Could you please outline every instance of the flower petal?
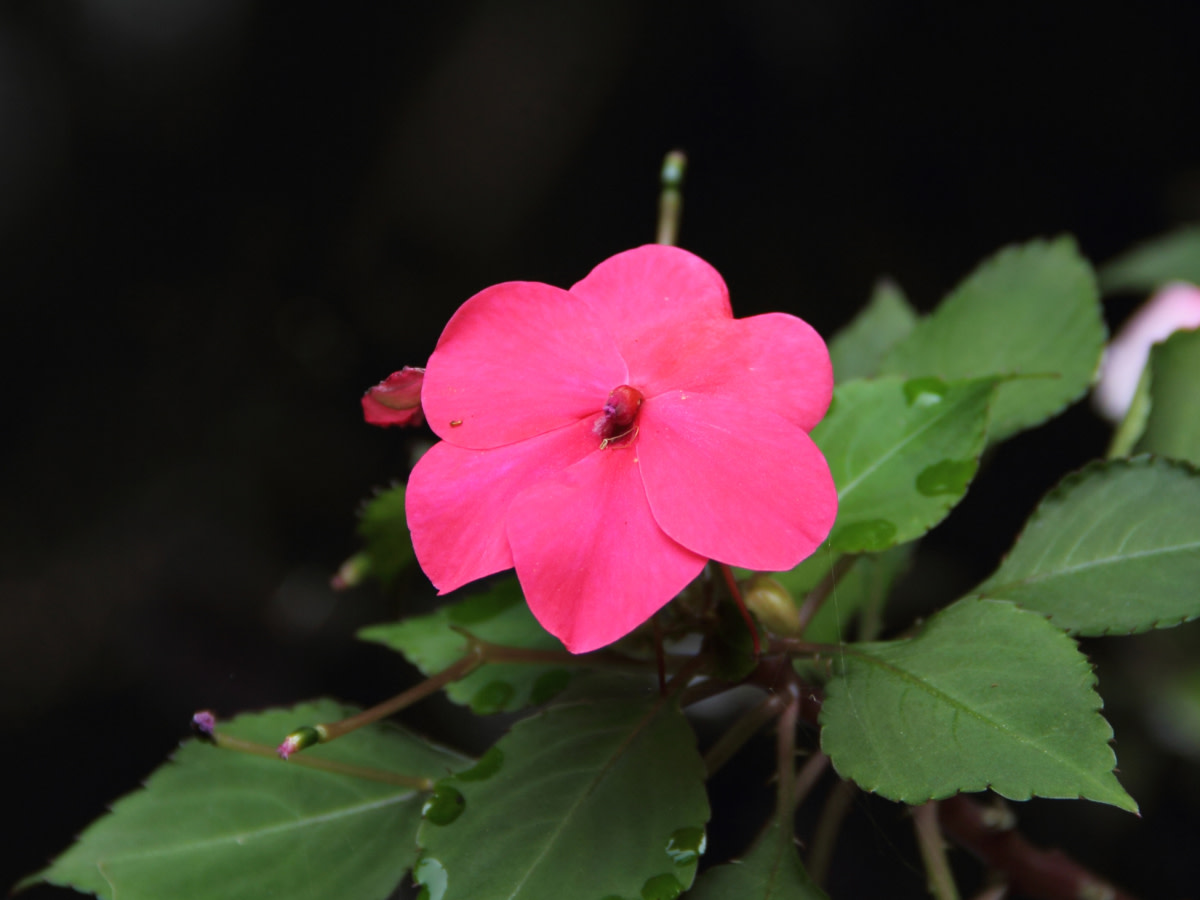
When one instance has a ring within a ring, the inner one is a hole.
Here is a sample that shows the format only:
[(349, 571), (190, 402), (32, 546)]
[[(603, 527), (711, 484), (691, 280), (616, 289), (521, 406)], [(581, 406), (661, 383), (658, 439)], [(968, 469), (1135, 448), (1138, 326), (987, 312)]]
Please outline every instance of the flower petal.
[(724, 398), (675, 391), (646, 400), (641, 410), (638, 448), (647, 496), (657, 522), (668, 535), (693, 552), (729, 564), (766, 571), (788, 570), (808, 556), (825, 540), (837, 514), (837, 492), (823, 455), (803, 430), (773, 412)]
[(386, 379), (365, 392), (361, 400), (365, 422), (380, 426), (420, 426), (425, 422), (420, 401), (424, 372), (423, 368), (406, 367), (390, 375)]
[(648, 398), (673, 389), (738, 400), (750, 407), (772, 411), (808, 432), (823, 418), (832, 396), (833, 374), (829, 354), (822, 338), (804, 321), (788, 314), (774, 313), (736, 320), (709, 319), (693, 321), (667, 331), (644, 335), (624, 349), (630, 372), (630, 382)]
[(421, 402), (432, 430), (445, 440), (460, 447), (483, 449), (506, 445), (557, 429), (586, 417), (597, 416), (611, 390), (626, 381), (627, 370), (604, 324), (589, 304), (558, 288), (531, 282), (510, 282), (486, 289), (468, 300), (450, 319), (427, 365)]
[(598, 265), (569, 291), (574, 295), (586, 299), (599, 313), (621, 349), (648, 328), (668, 330), (698, 319), (733, 318), (725, 282), (714, 268), (697, 256), (673, 246), (646, 245), (613, 256)]
[(588, 420), (529, 440), (490, 450), (468, 450), (441, 441), (424, 454), (410, 474), (406, 495), (406, 516), (418, 562), (440, 593), (446, 593), (476, 579), (512, 567), (513, 563), (505, 526), (513, 499), (530, 486), (567, 468), (597, 448), (597, 439)]
[(701, 572), (706, 560), (667, 537), (652, 516), (643, 488), (635, 449), (628, 447), (595, 451), (572, 468), (525, 491), (511, 504), (507, 531), (518, 576), (533, 615), (573, 653), (582, 653), (613, 643), (650, 618)]

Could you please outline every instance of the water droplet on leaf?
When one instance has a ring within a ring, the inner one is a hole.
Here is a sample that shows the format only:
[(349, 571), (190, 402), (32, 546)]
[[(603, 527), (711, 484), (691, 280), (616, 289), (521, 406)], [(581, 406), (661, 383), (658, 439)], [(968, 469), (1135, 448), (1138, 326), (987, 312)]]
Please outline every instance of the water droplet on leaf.
[(666, 848), (666, 852), (677, 866), (686, 866), (695, 863), (704, 852), (706, 847), (706, 836), (704, 828), (694, 827), (686, 827), (677, 830), (672, 834)]
[(941, 379), (933, 376), (910, 379), (904, 383), (903, 390), (907, 401), (910, 406), (925, 407), (940, 403), (948, 390), (948, 385)]
[(432, 794), (422, 807), (422, 816), (432, 824), (442, 826), (450, 824), (458, 818), (465, 809), (466, 801), (462, 794), (455, 788), (442, 782), (436, 786)]
[(435, 859), (424, 857), (417, 864), (413, 873), (415, 881), (422, 885), (418, 900), (441, 900), (445, 893), (448, 880), (448, 876), (445, 869), (440, 862)]
[(892, 522), (881, 519), (873, 519), (851, 523), (837, 530), (830, 542), (837, 548), (849, 552), (876, 552), (886, 549), (892, 545), (892, 540), (896, 533), (896, 527)]
[(457, 774), (456, 778), (461, 781), (472, 782), (486, 780), (500, 770), (504, 760), (504, 753), (497, 747), (493, 746), (483, 755), (473, 767)]
[(916, 487), (921, 494), (928, 496), (962, 494), (977, 470), (977, 461), (973, 459), (964, 460), (945, 460), (928, 467), (917, 476)]

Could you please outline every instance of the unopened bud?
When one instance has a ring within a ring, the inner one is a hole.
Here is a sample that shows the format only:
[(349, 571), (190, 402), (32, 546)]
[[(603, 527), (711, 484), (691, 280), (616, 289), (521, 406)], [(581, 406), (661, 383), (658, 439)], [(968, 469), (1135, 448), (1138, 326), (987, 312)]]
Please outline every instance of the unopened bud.
[(281, 759), (286, 760), (293, 754), (321, 742), (322, 734), (319, 727), (303, 726), (287, 736), (277, 749), (277, 753)]
[(421, 405), (421, 393), (425, 369), (421, 368), (405, 367), (367, 391), (362, 398), (364, 417), (368, 424), (383, 426), (419, 426), (425, 421)]
[(192, 721), (193, 729), (202, 737), (208, 739), (212, 739), (215, 728), (215, 715), (210, 711), (204, 710), (194, 714)]
[(797, 607), (789, 591), (776, 580), (765, 574), (757, 573), (746, 582), (743, 588), (743, 596), (746, 605), (769, 632), (783, 636), (797, 636), (800, 632), (800, 626)]
[(370, 556), (366, 553), (358, 553), (345, 561), (331, 579), (330, 584), (334, 590), (343, 590), (360, 585), (371, 570)]

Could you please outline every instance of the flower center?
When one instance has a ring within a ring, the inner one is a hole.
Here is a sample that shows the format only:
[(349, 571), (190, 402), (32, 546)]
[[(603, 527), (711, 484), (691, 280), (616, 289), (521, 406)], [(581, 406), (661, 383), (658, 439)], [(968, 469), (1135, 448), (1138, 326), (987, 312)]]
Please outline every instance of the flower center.
[(621, 385), (611, 391), (606, 401), (601, 414), (595, 422), (594, 431), (602, 439), (601, 448), (606, 447), (613, 443), (630, 439), (636, 434), (636, 422), (639, 410), (644, 398), (640, 391), (628, 385)]

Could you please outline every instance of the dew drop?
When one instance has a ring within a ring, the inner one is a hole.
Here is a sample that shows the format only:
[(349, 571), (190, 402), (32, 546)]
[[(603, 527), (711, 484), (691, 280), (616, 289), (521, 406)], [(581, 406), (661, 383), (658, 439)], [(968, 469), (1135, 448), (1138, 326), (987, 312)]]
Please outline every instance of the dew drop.
[(422, 808), (422, 816), (432, 824), (442, 826), (450, 824), (458, 818), (465, 809), (466, 801), (462, 794), (455, 788), (445, 783), (440, 783), (435, 788), (433, 792)]
[(962, 494), (977, 471), (977, 461), (973, 459), (964, 460), (945, 460), (925, 468), (916, 478), (916, 488), (921, 494), (929, 496)]
[(871, 519), (848, 524), (837, 531), (830, 542), (838, 549), (849, 552), (876, 552), (886, 549), (892, 545), (892, 541), (897, 529), (892, 522), (881, 519)]
[(677, 866), (687, 866), (695, 863), (704, 852), (706, 847), (706, 835), (703, 828), (695, 827), (684, 827), (673, 832), (666, 848), (666, 852)]
[(683, 893), (684, 887), (673, 874), (666, 873), (652, 877), (645, 882), (641, 891), (641, 900), (674, 900)]
[(498, 772), (504, 762), (504, 754), (498, 747), (493, 746), (481, 757), (473, 767), (457, 774), (455, 778), (460, 781), (473, 782), (486, 780)]
[(531, 690), (530, 701), (536, 705), (540, 705), (552, 699), (565, 689), (571, 678), (570, 672), (560, 669), (545, 672), (537, 678)]
[(413, 873), (415, 881), (423, 886), (422, 887), (417, 900), (441, 900), (445, 893), (448, 881), (448, 875), (443, 865), (435, 859), (424, 857), (417, 864)]
[(922, 377), (908, 380), (903, 384), (903, 390), (908, 404), (919, 408), (931, 406), (941, 402), (948, 390), (948, 386), (942, 379), (935, 377)]
[(481, 714), (488, 714), (503, 711), (512, 699), (515, 693), (515, 688), (511, 683), (497, 680), (489, 682), (479, 689), (473, 696), (471, 700), (471, 706), (474, 711)]

